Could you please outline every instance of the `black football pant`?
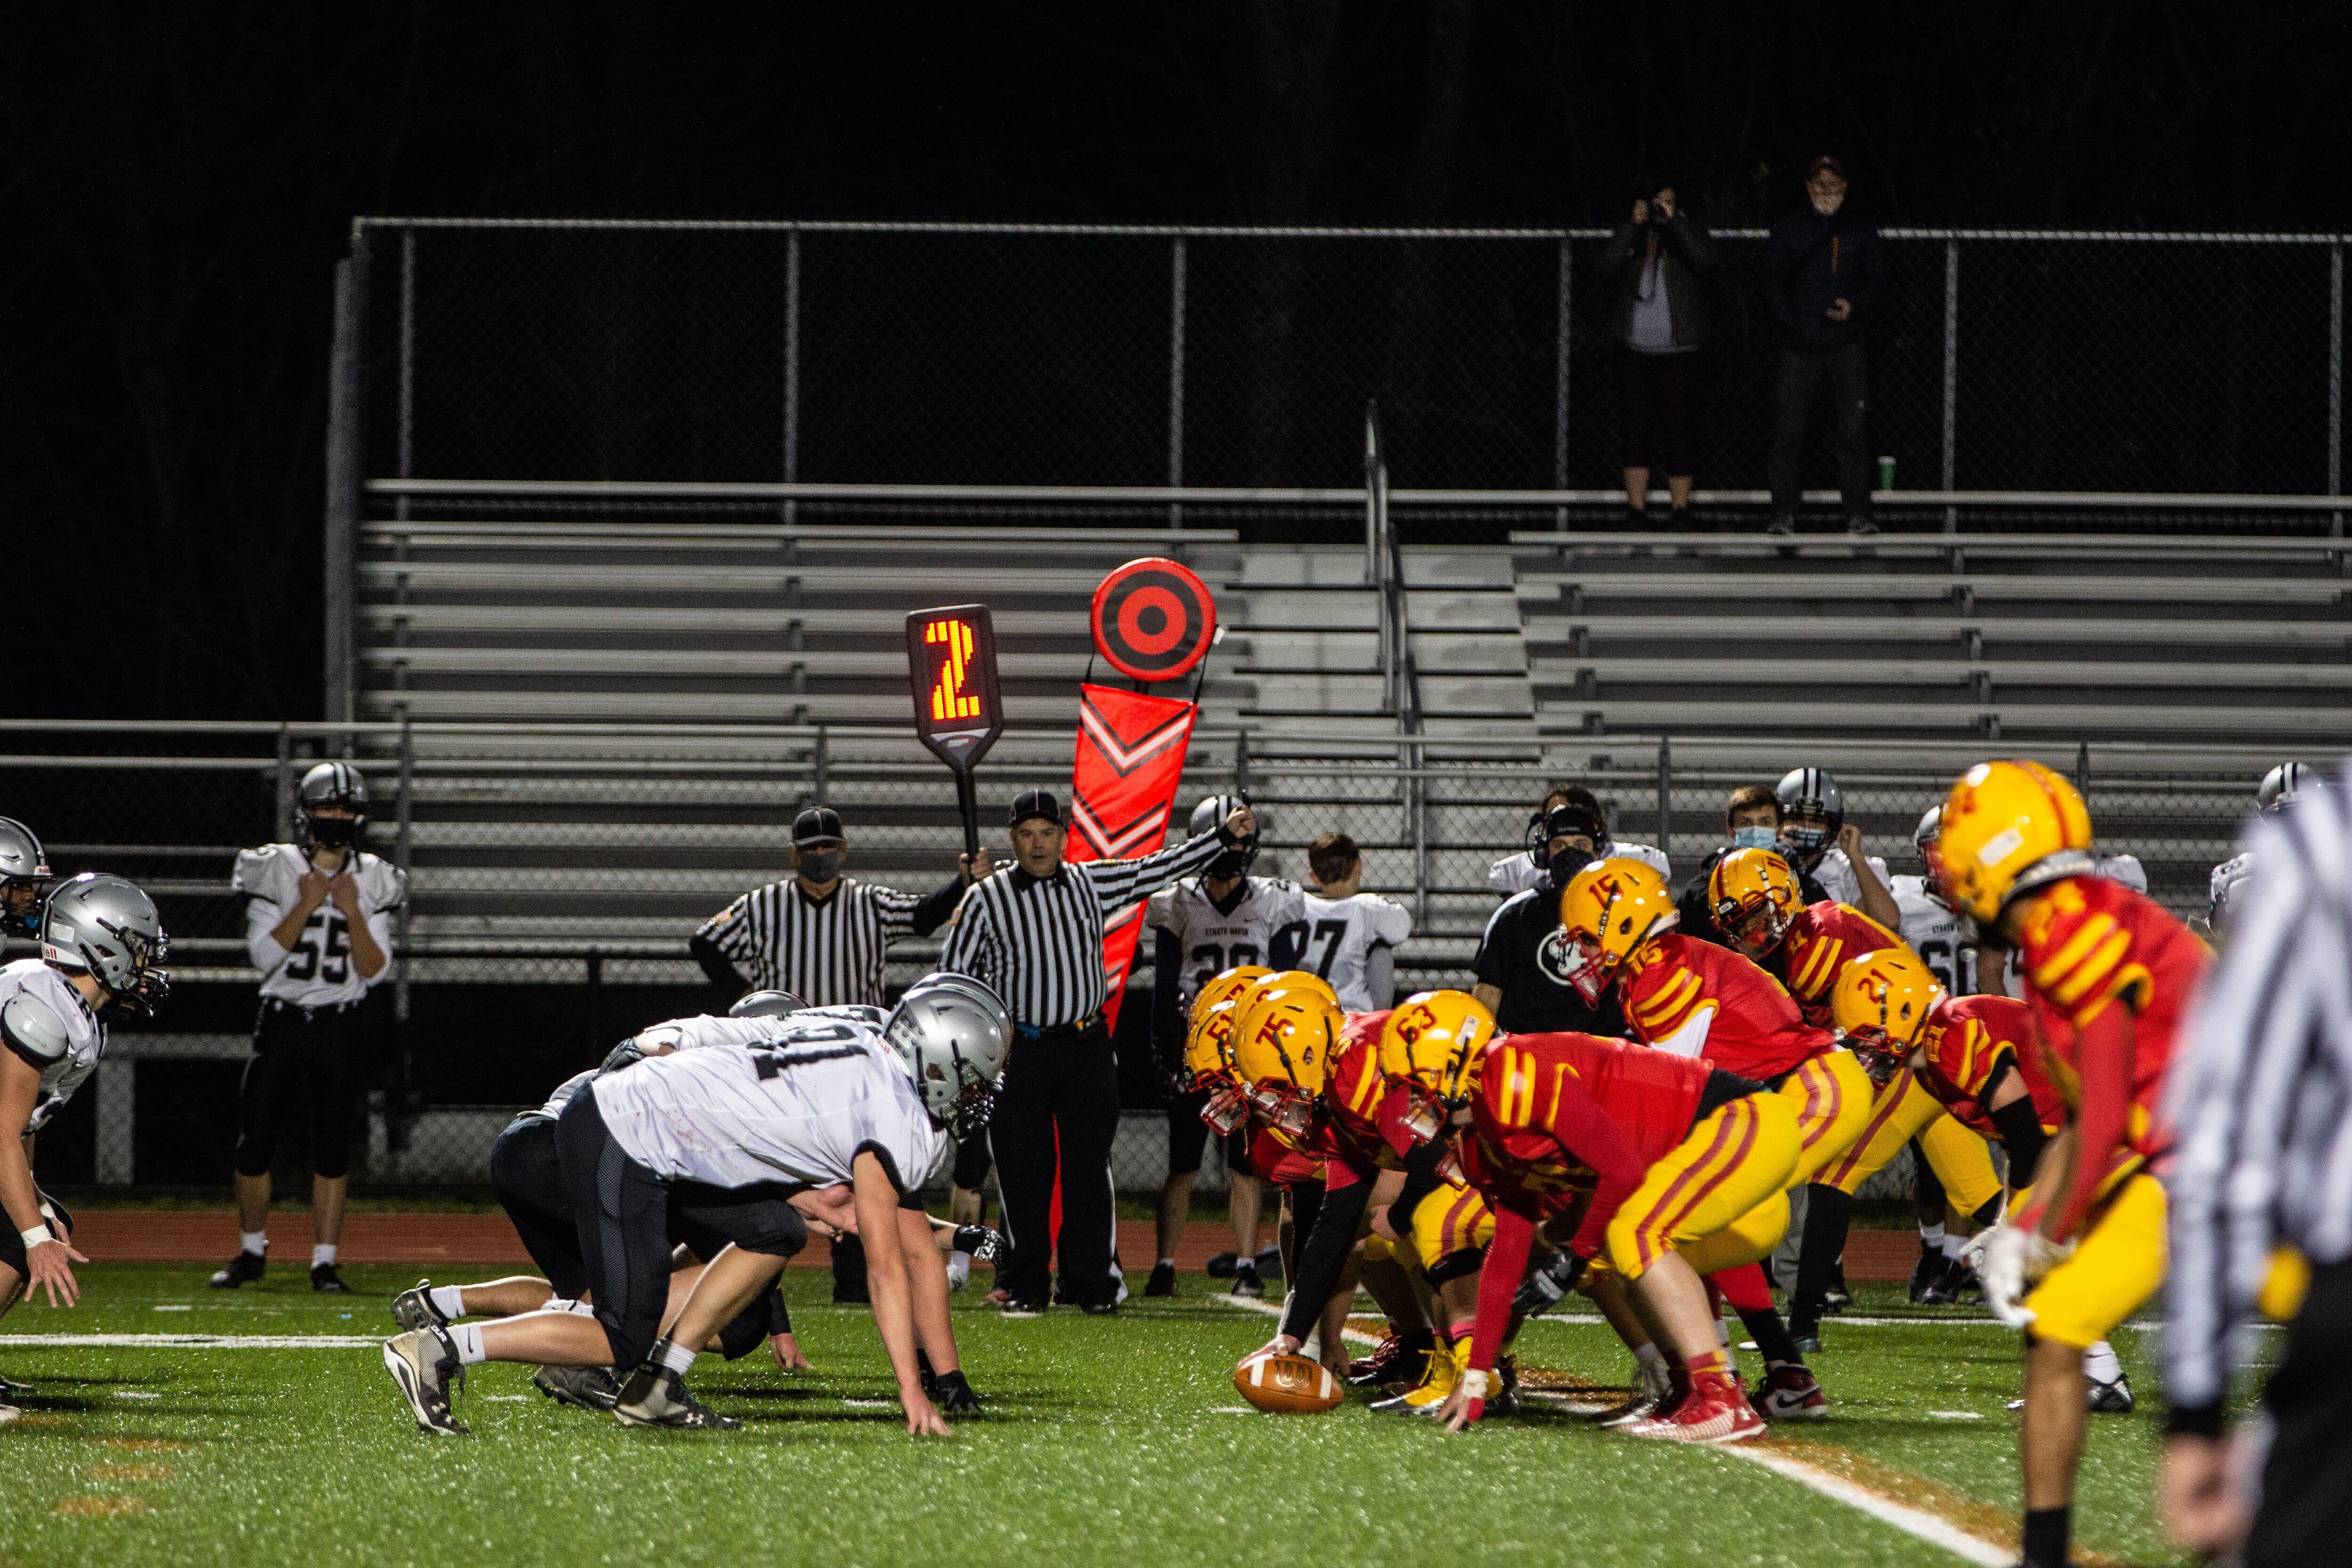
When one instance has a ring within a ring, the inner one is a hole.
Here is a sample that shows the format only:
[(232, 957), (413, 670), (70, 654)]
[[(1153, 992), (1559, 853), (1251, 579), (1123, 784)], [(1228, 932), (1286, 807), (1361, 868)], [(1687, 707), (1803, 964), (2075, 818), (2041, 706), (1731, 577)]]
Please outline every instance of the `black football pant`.
[(1775, 381), (1775, 427), (1769, 463), (1771, 506), (1775, 516), (1790, 516), (1800, 508), (1805, 435), (1811, 405), (1825, 373), (1831, 383), (1838, 476), (1844, 514), (1849, 520), (1872, 517), (1871, 461), (1867, 443), (1867, 377), (1865, 347), (1858, 342), (1818, 353), (1782, 348)]
[(1108, 1030), (1097, 1019), (1087, 1027), (1018, 1032), (1005, 1063), (1003, 1085), (990, 1123), (989, 1139), (999, 1182), (1009, 1255), (998, 1263), (997, 1284), (1016, 1301), (1043, 1304), (1052, 1283), (1049, 1216), (1058, 1158), (1062, 1207), (1059, 1299), (1078, 1305), (1110, 1304), (1119, 1291), (1110, 1154), (1120, 1110), (1116, 1064)]
[(2289, 1331), (2284, 1358), (2270, 1379), (2263, 1402), (2277, 1426), (2263, 1474), (2262, 1497), (2243, 1561), (2247, 1568), (2306, 1568), (2310, 1564), (2342, 1562), (2347, 1541), (2352, 1541), (2352, 1261), (2315, 1267), (2304, 1304)]
[(350, 1134), (353, 1106), (356, 1005), (305, 1009), (274, 998), (262, 1002), (254, 1036), (254, 1055), (247, 1061), (241, 1080), (235, 1169), (242, 1176), (268, 1175), (282, 1122), (291, 1104), (302, 1103), (310, 1118), (314, 1174), (331, 1180), (348, 1175)]

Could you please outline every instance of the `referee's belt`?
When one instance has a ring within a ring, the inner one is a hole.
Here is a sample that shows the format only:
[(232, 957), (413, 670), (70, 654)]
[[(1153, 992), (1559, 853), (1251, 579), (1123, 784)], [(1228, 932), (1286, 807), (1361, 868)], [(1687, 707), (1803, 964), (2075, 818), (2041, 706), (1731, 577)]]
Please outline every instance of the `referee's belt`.
[(1043, 1026), (1023, 1023), (1014, 1025), (1016, 1034), (1022, 1039), (1032, 1040), (1058, 1037), (1076, 1037), (1095, 1026), (1102, 1018), (1098, 1009), (1079, 1019), (1062, 1024)]

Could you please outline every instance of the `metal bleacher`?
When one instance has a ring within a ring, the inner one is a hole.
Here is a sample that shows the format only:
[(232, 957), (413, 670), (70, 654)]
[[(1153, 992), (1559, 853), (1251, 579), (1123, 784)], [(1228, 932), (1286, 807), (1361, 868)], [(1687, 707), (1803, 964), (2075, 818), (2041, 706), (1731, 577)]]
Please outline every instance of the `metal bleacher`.
[(2116, 741), (2329, 747), (2352, 738), (2352, 551), (2344, 540), (2090, 535), (2045, 537), (1518, 534), (1518, 585), (1540, 728), (1547, 734), (1871, 734), (1891, 741), (1962, 737), (2018, 741)]

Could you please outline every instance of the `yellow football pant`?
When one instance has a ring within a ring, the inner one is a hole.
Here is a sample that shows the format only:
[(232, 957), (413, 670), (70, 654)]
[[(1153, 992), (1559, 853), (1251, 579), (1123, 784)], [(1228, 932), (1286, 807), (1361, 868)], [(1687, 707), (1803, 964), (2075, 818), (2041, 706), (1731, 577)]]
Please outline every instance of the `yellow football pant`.
[(1999, 1196), (2001, 1189), (1986, 1139), (1948, 1113), (1942, 1105), (1906, 1068), (1877, 1091), (1863, 1131), (1845, 1153), (1822, 1168), (1816, 1180), (1850, 1195), (1890, 1162), (1915, 1136), (1955, 1208), (1971, 1215)]
[(2168, 1202), (2158, 1180), (2141, 1173), (2125, 1182), (2069, 1257), (2050, 1270), (2022, 1304), (2036, 1314), (2031, 1332), (2039, 1338), (2085, 1350), (2108, 1335), (2155, 1292), (2164, 1278), (2168, 1256)]
[(1840, 1048), (1804, 1062), (1785, 1080), (1777, 1092), (1794, 1110), (1800, 1145), (1799, 1159), (1787, 1185), (1791, 1187), (1813, 1181), (1819, 1172), (1848, 1149), (1860, 1135), (1870, 1118), (1875, 1087), (1853, 1053)]
[[(1607, 1228), (1605, 1253), (1612, 1268), (1629, 1281), (1640, 1278), (1667, 1251), (1716, 1236), (1769, 1204), (1778, 1206), (1780, 1228), (1785, 1231), (1788, 1216), (1784, 1194), (1801, 1160), (1801, 1137), (1792, 1100), (1783, 1094), (1744, 1095), (1702, 1118), (1680, 1145), (1652, 1166), (1641, 1186), (1621, 1207)], [(1770, 1225), (1769, 1207), (1755, 1228), (1759, 1231)], [(1735, 1261), (1752, 1261), (1760, 1252)]]
[(1442, 1185), (1421, 1200), (1411, 1218), (1411, 1234), (1414, 1250), (1424, 1273), (1436, 1269), (1442, 1261), (1458, 1252), (1484, 1250), (1495, 1232), (1493, 1214), (1478, 1193), (1467, 1187)]

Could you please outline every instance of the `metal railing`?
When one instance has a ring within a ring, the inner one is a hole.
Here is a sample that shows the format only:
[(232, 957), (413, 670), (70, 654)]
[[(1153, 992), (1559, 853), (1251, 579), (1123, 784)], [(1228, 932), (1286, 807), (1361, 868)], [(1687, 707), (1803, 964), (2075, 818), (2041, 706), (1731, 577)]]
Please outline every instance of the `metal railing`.
[[(902, 729), (676, 726), (652, 737), (625, 726), (49, 724), (0, 722), (0, 811), (34, 824), (60, 874), (101, 868), (131, 876), (155, 894), (173, 937), (173, 999), (152, 1028), (121, 1030), (90, 1093), (43, 1136), (43, 1165), (60, 1180), (199, 1185), (225, 1179), (227, 1124), (256, 985), (227, 875), (236, 848), (287, 834), (291, 785), (312, 757), (353, 751), (370, 774), (376, 806), (370, 842), (411, 873), (411, 911), (366, 1027), (374, 1041), (362, 1180), (380, 1186), (478, 1183), (478, 1159), (506, 1113), (601, 1055), (620, 1034), (715, 998), (685, 949), (688, 934), (729, 896), (782, 874), (791, 816), (816, 799), (836, 804), (853, 822), (853, 873), (908, 887), (934, 886), (961, 845), (952, 790)], [(1397, 957), (1401, 985), (1463, 984), (1493, 898), (1488, 865), (1522, 847), (1526, 819), (1551, 779), (1583, 779), (1601, 797), (1620, 836), (1652, 839), (1685, 867), (1721, 837), (1724, 796), (1800, 760), (1832, 764), (1872, 851), (1906, 873), (1912, 822), (1983, 748), (1847, 741), (1449, 742), (1403, 735), (1321, 756), (1273, 730), (1212, 729), (1196, 735), (1183, 788), (1201, 795), (1246, 783), (1266, 822), (1264, 872), (1302, 877), (1305, 848), (1322, 831), (1346, 831), (1364, 847), (1367, 887), (1411, 903), (1418, 926)], [(2266, 758), (2186, 747), (2157, 762), (2133, 747), (2063, 747), (2042, 757), (2085, 785), (2104, 847), (2140, 857), (2156, 894), (2185, 915), (2201, 910), (2207, 868), (2227, 855)], [(983, 794), (1010, 789), (1068, 758), (1067, 733), (1012, 733), (982, 770)], [(893, 950), (893, 986), (924, 972), (935, 944)], [(1139, 1110), (1152, 1103), (1139, 1071), (1129, 1089)]]

